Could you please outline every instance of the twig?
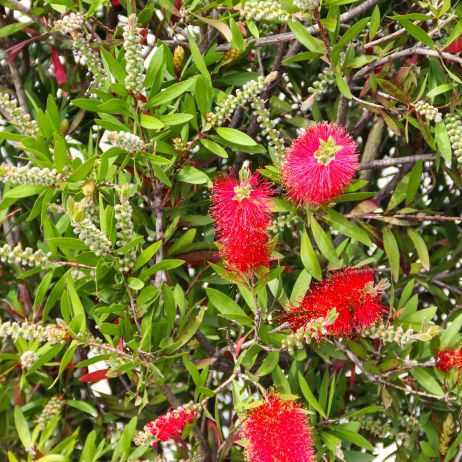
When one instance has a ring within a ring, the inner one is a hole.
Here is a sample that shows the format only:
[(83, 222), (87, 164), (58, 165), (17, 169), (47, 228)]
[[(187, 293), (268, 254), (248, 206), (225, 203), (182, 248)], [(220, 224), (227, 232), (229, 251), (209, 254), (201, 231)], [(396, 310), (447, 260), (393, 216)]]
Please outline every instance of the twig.
[(447, 52), (439, 52), (426, 48), (417, 46), (394, 52), (371, 63), (356, 73), (352, 78), (352, 82), (356, 82), (365, 77), (376, 68), (397, 59), (416, 54), (432, 57), (440, 57), (445, 59), (462, 65), (462, 58)]
[(375, 160), (369, 162), (361, 163), (358, 170), (379, 169), (391, 166), (406, 164), (413, 164), (420, 161), (432, 161), (436, 158), (434, 154), (419, 154), (421, 155), (398, 157), (400, 158), (391, 158), (387, 159)]
[[(458, 217), (439, 215), (423, 215), (401, 214), (392, 215), (374, 214), (366, 214), (361, 216), (361, 218), (370, 219), (379, 219), (379, 220), (383, 219), (392, 218), (409, 220), (422, 221), (442, 221), (440, 222), (446, 221), (453, 222), (462, 221), (462, 217)], [(346, 216), (351, 218), (352, 216), (348, 214)]]

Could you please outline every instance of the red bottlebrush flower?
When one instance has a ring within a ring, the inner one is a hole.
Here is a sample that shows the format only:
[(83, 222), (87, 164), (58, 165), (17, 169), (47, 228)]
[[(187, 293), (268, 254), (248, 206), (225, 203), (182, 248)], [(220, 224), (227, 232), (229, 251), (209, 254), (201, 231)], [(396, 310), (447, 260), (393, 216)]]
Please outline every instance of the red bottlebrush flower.
[(311, 436), (311, 431), (305, 411), (291, 399), (285, 398), (277, 394), (265, 396), (264, 403), (250, 411), (245, 418), (240, 435), (245, 442), (245, 456), (247, 462), (312, 462), (314, 455)]
[(461, 51), (462, 51), (462, 35), (460, 35), (452, 41), (447, 47), (445, 47), (444, 51), (452, 53), (457, 53)]
[(215, 181), (212, 191), (211, 199), (213, 203), (211, 213), (216, 222), (215, 227), (221, 255), (229, 270), (242, 274), (248, 274), (262, 266), (269, 267), (270, 258), (269, 241), (269, 228), (271, 220), (271, 210), (272, 202), (270, 197), (273, 193), (270, 184), (261, 178), (258, 173), (252, 174), (245, 164), (239, 175), (239, 181), (231, 174), (224, 175)]
[(311, 321), (326, 317), (334, 307), (337, 313), (337, 318), (333, 323), (327, 326), (327, 331), (335, 335), (343, 335), (348, 336), (355, 332), (360, 333), (362, 329), (369, 326), (379, 319), (386, 310), (380, 302), (380, 290), (374, 287), (374, 272), (368, 268), (346, 268), (346, 269), (335, 272), (327, 279), (316, 284), (310, 289), (302, 300), (299, 306), (289, 308), (283, 318), (283, 322), (288, 322), (294, 332)]
[(170, 439), (179, 439), (185, 426), (193, 422), (199, 415), (195, 410), (187, 406), (183, 406), (172, 410), (160, 416), (156, 420), (146, 424), (145, 429), (148, 429), (154, 438), (152, 445), (156, 446), (159, 441), (165, 442)]
[(350, 183), (358, 166), (357, 144), (347, 133), (343, 127), (327, 123), (317, 123), (312, 125), (299, 137), (294, 141), (288, 150), (282, 169), (282, 179), (290, 198), (295, 201), (309, 204), (320, 205), (340, 195)]
[(456, 368), (462, 369), (462, 349), (457, 350), (444, 350), (439, 352), (436, 358), (436, 367), (444, 372), (449, 372), (451, 369)]

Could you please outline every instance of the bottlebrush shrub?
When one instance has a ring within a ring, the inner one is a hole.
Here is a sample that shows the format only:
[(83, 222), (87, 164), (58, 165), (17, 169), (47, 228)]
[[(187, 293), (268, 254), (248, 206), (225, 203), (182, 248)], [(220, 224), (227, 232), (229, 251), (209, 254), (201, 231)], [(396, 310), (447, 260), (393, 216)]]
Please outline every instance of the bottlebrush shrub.
[(0, 459), (11, 462), (50, 461), (159, 461), (252, 462), (371, 461), (378, 455), (391, 461), (457, 461), (461, 458), (462, 274), (460, 99), (462, 59), (455, 44), (460, 38), (460, 8), (456, 2), (251, 0), (29, 1), (0, 0)]

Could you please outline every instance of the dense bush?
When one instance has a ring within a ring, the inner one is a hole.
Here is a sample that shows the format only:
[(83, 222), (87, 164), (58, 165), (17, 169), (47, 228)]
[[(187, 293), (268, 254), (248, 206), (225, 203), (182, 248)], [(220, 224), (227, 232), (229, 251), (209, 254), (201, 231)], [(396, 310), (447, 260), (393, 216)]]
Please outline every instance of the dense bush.
[(462, 311), (460, 219), (462, 143), (460, 114), (462, 8), (449, 0), (415, 1), (355, 0), (210, 1), (0, 0), (1, 227), (0, 244), (0, 459), (11, 461), (115, 461), (158, 460), (284, 462), (309, 461), (371, 461), (378, 452), (398, 461), (461, 461), (462, 455), (460, 384)]

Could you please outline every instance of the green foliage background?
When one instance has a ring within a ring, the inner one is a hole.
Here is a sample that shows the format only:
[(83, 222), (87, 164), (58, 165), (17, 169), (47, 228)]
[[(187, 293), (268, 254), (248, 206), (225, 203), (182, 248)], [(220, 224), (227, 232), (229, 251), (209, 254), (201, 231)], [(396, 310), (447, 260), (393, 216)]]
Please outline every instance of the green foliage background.
[[(38, 137), (22, 136), (20, 127), (6, 123), (0, 131), (1, 159), (11, 164), (55, 168), (66, 178), (55, 187), (11, 184), (3, 173), (0, 207), (1, 243), (49, 251), (54, 264), (47, 270), (2, 263), (0, 267), (1, 321), (49, 325), (64, 322), (70, 332), (65, 342), (55, 345), (22, 338), (2, 340), (0, 354), (0, 460), (20, 461), (244, 460), (240, 445), (233, 443), (244, 411), (261, 397), (261, 387), (299, 396), (309, 413), (319, 460), (371, 461), (378, 446), (385, 445), (397, 461), (459, 461), (462, 455), (459, 372), (444, 374), (433, 367), (432, 357), (439, 349), (457, 346), (461, 338), (460, 233), (460, 164), (452, 151), (445, 123), (428, 121), (414, 109), (421, 98), (446, 113), (459, 111), (462, 60), (455, 51), (443, 51), (462, 31), (458, 2), (324, 0), (312, 19), (299, 18), (291, 0), (278, 2), (296, 20), (289, 22), (240, 20), (238, 1), (123, 1), (112, 7), (109, 1), (35, 0), (28, 2), (0, 0), (1, 90), (14, 96), (38, 123)], [(286, 146), (312, 121), (328, 120), (344, 124), (359, 143), (362, 167), (352, 185), (335, 202), (317, 209), (298, 208), (285, 199), (275, 156), (248, 104), (238, 108), (222, 128), (212, 128), (206, 120), (218, 103), (245, 83), (276, 70), (278, 78), (261, 94)], [(391, 307), (392, 325), (425, 334), (433, 324), (441, 328), (409, 345), (357, 338), (337, 343), (326, 341), (289, 354), (280, 347), (287, 331), (274, 331), (284, 307), (299, 300), (311, 284), (333, 269), (366, 264), (391, 283), (383, 302)], [(274, 219), (279, 219), (272, 270), (251, 287), (234, 281), (219, 262), (209, 210), (209, 186), (220, 171), (238, 171), (245, 159), (279, 187)], [(80, 203), (115, 247), (117, 236), (114, 208), (119, 202), (117, 186), (131, 185), (135, 239), (107, 257), (96, 256), (73, 232), (66, 204)], [(200, 420), (184, 434), (190, 453), (178, 444), (136, 447), (131, 440), (144, 425), (169, 409), (191, 401), (205, 404)], [(84, 11), (93, 49), (101, 58), (106, 76), (99, 89), (89, 93), (87, 67), (72, 56), (72, 37), (55, 30), (52, 23), (68, 11)], [(126, 67), (121, 24), (134, 12), (147, 33), (143, 106), (125, 88)], [(134, 155), (103, 143), (105, 130), (135, 132), (148, 146)], [(107, 363), (110, 394), (95, 393), (91, 383), (78, 381), (99, 360)], [(66, 400), (62, 412), (43, 427), (35, 423), (49, 399), (58, 394)], [(331, 73), (331, 82), (317, 99), (310, 88), (324, 69)], [(20, 354), (32, 349), (41, 357), (30, 370), (20, 368)], [(130, 273), (119, 272), (119, 259), (135, 250), (136, 264)], [(258, 307), (263, 313), (258, 339), (254, 336), (254, 317)], [(184, 61), (173, 63), (176, 46), (184, 47)], [(67, 81), (58, 86), (55, 76), (64, 69)], [(51, 46), (60, 57), (63, 69), (52, 61)]]

